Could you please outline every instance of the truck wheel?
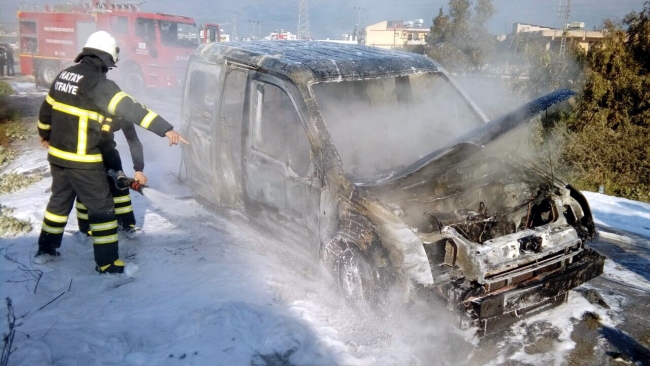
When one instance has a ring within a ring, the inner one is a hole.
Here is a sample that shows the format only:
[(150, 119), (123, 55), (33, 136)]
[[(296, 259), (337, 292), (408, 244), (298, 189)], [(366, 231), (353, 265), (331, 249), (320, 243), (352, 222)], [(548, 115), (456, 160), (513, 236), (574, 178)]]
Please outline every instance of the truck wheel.
[(58, 75), (59, 69), (55, 63), (51, 61), (45, 61), (40, 64), (38, 71), (38, 75), (40, 82), (43, 86), (49, 87), (54, 81), (57, 75)]
[(139, 66), (135, 65), (130, 65), (125, 68), (123, 77), (124, 83), (124, 88), (126, 92), (131, 93), (135, 93), (143, 90), (145, 86), (144, 77), (142, 72)]

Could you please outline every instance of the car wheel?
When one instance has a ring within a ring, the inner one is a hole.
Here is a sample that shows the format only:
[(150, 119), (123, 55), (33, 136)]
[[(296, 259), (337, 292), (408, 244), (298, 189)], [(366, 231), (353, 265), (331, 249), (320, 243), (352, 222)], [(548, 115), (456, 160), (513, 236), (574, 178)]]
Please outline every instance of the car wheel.
[(51, 61), (45, 61), (40, 64), (38, 71), (38, 76), (39, 80), (42, 85), (47, 87), (51, 86), (58, 74), (59, 73), (59, 69), (55, 63)]
[(324, 260), (324, 264), (333, 276), (340, 291), (345, 298), (354, 306), (358, 308), (365, 308), (369, 306), (373, 306), (377, 304), (377, 291), (379, 290), (376, 281), (377, 269), (372, 266), (356, 245), (335, 241), (325, 247)]

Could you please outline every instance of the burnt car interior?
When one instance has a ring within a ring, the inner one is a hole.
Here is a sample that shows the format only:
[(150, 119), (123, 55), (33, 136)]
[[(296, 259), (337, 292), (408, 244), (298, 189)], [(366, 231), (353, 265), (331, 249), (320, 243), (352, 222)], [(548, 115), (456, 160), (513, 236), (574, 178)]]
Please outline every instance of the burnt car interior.
[(311, 162), (311, 144), (304, 126), (296, 101), (292, 99), (290, 92), (282, 81), (267, 75), (252, 73), (249, 86), (249, 112), (244, 114), (246, 131), (242, 137), (244, 160), (242, 166), (244, 170), (243, 194), (247, 211), (258, 212), (265, 208), (282, 221), (296, 223), (295, 230), (305, 230), (309, 226), (313, 227), (316, 223), (315, 217), (320, 197), (320, 185), (315, 185), (313, 179), (313, 166)]
[(283, 163), (299, 176), (306, 176), (310, 167), (310, 143), (303, 127), (300, 117), (287, 94), (275, 85), (256, 82), (253, 107), (254, 122), (253, 145), (259, 151), (278, 161)]
[(420, 73), (406, 76), (337, 82), (319, 83), (312, 87), (325, 122), (347, 173), (358, 181), (374, 180), (384, 176), (393, 174), (438, 148), (442, 147), (461, 135), (483, 123), (444, 75), (437, 73)]

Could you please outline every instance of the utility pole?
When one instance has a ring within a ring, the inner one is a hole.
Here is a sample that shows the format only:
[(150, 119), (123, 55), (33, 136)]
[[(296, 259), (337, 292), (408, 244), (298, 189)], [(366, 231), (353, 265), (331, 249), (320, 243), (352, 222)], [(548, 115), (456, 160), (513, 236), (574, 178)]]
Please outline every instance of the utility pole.
[(310, 39), (309, 19), (308, 4), (308, 0), (299, 0), (298, 26), (297, 29), (297, 39)]
[(360, 7), (354, 7), (354, 8), (358, 13), (358, 23), (359, 27), (363, 27), (364, 23), (364, 19), (362, 17), (362, 11), (365, 15), (366, 8)]
[(236, 19), (236, 15), (233, 14), (232, 19), (232, 33), (231, 35), (232, 41), (236, 41), (237, 39), (237, 30)]
[[(359, 42), (364, 41), (365, 37), (365, 14), (366, 8), (362, 7), (356, 7), (355, 5), (354, 10), (358, 11), (358, 21), (357, 25), (358, 25), (357, 32), (358, 33), (354, 35)], [(362, 16), (363, 13), (363, 18)]]
[(566, 50), (566, 42), (568, 34), (569, 23), (570, 15), (570, 8), (571, 0), (567, 0), (566, 6), (562, 7), (562, 0), (559, 0), (558, 16), (561, 22), (563, 32), (561, 40), (559, 54), (561, 62), (563, 61), (565, 56)]
[(248, 20), (250, 21), (248, 22), (253, 24), (253, 31), (251, 34), (252, 36), (256, 36), (258, 38), (256, 39), (261, 39), (261, 25), (260, 21)]

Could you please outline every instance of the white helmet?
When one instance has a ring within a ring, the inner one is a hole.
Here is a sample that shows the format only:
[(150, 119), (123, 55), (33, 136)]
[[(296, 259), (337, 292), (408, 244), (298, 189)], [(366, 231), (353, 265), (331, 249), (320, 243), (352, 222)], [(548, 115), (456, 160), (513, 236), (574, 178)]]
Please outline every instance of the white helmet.
[(83, 48), (89, 48), (99, 50), (108, 53), (113, 59), (113, 63), (117, 63), (119, 54), (119, 47), (117, 46), (117, 42), (115, 38), (105, 31), (97, 31), (89, 36)]

